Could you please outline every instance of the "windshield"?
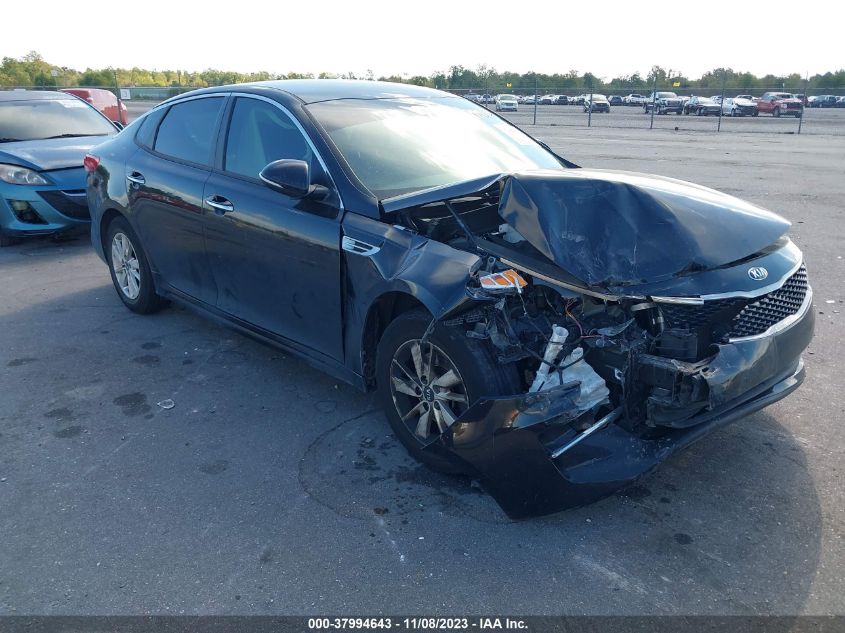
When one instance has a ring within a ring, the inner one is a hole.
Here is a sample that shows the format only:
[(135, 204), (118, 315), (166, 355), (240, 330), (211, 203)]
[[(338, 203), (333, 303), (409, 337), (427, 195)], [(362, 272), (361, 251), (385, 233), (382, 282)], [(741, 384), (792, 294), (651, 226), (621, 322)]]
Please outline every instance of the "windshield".
[(502, 101), (506, 100), (515, 101), (517, 100), (517, 97), (513, 95), (499, 95), (499, 100)]
[(115, 134), (117, 129), (95, 110), (81, 100), (70, 97), (66, 99), (19, 101), (10, 101), (0, 102), (0, 139), (7, 141), (18, 141), (35, 140), (68, 136), (97, 136)]
[(657, 94), (658, 98), (674, 98), (678, 96), (673, 92), (660, 92)]
[(352, 100), (336, 100), (311, 104), (308, 109), (323, 128), (360, 181), (380, 199), (486, 176), (535, 169), (562, 169), (553, 155), (524, 133), (487, 110), (463, 99), (446, 98), (427, 100), (406, 99)]
[[(595, 101), (607, 100), (608, 99), (604, 96), (606, 95), (598, 94), (592, 94), (592, 100)], [(587, 98), (589, 99), (590, 96), (588, 94)]]

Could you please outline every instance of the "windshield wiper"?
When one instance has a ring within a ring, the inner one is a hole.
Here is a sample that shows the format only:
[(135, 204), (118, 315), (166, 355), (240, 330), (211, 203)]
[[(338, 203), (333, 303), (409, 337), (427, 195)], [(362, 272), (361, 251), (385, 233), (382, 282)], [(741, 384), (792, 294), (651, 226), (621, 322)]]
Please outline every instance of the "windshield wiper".
[(55, 139), (62, 138), (70, 138), (79, 137), (94, 136), (91, 134), (67, 133), (63, 134), (45, 137), (41, 140)]

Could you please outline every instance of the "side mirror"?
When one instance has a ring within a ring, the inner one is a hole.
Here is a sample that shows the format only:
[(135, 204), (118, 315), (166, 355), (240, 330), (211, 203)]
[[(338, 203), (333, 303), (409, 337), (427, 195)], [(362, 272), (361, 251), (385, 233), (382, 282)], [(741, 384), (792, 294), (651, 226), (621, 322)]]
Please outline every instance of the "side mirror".
[(307, 161), (292, 159), (280, 159), (269, 164), (259, 173), (259, 177), (268, 187), (295, 198), (301, 198), (310, 197), (321, 198), (328, 194), (327, 187), (311, 183), (310, 165)]

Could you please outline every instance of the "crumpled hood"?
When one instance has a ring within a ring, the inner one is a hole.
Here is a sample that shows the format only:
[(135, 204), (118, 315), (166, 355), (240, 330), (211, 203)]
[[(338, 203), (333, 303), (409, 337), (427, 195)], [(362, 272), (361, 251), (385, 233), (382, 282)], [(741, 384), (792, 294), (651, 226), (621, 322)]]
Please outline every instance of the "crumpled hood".
[(0, 144), (0, 163), (14, 164), (40, 171), (46, 171), (76, 167), (81, 167), (84, 156), (90, 149), (106, 140), (108, 136), (87, 136), (82, 137), (11, 142)]
[(541, 253), (561, 268), (590, 286), (615, 287), (661, 281), (675, 276), (721, 267), (751, 255), (772, 244), (788, 230), (790, 223), (774, 213), (720, 192), (683, 181), (635, 173), (605, 170), (574, 169), (562, 171), (534, 171), (511, 175), (504, 181), (499, 208), (500, 216)]

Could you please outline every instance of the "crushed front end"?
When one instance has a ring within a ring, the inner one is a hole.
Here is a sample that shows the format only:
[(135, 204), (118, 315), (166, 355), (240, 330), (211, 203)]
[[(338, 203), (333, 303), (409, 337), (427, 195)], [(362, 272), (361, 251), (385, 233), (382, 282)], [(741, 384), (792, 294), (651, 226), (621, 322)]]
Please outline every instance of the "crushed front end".
[[(713, 237), (701, 238), (700, 209), (690, 207), (702, 200), (726, 213), (725, 202), (702, 188), (690, 204), (674, 183), (658, 183), (656, 192), (626, 176), (609, 188), (605, 179), (548, 184), (549, 178), (511, 178), (476, 195), (404, 209), (395, 219), (422, 235), (480, 255), (482, 263), (471, 272), (465, 292), (470, 300), (437, 319), (492, 350), (498, 363), (516, 367), (524, 390), (518, 394), (477, 399), (436, 441), (477, 477), (512, 519), (545, 514), (595, 501), (633, 482), (676, 451), (718, 428), (752, 413), (790, 394), (805, 379), (801, 355), (813, 335), (812, 293), (800, 251), (783, 235), (789, 223), (760, 211), (749, 236), (724, 239), (720, 254), (712, 252)], [(661, 246), (668, 225), (684, 249)], [(634, 237), (616, 234), (596, 214), (615, 219), (620, 232), (633, 231)], [(637, 233), (643, 218), (659, 227), (648, 236)], [(543, 215), (539, 208), (556, 204), (563, 212)], [(660, 197), (668, 188), (673, 207)], [(722, 222), (750, 221), (726, 216)]]

